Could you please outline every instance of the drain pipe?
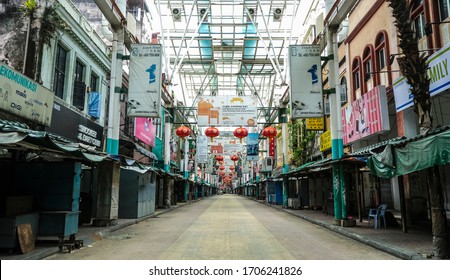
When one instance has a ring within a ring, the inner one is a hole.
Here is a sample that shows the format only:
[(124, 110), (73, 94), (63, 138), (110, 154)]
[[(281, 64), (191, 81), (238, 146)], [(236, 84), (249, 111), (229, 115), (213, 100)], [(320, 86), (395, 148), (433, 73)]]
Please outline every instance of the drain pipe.
[[(112, 53), (111, 76), (110, 83), (109, 106), (109, 112), (107, 132), (107, 138), (106, 153), (114, 155), (118, 155), (120, 118), (120, 103), (119, 99), (122, 86), (122, 71), (123, 63), (124, 41), (124, 29), (122, 25), (121, 27), (115, 29), (113, 33), (112, 48)], [(126, 0), (118, 0), (116, 3), (121, 13), (125, 15), (126, 7)]]

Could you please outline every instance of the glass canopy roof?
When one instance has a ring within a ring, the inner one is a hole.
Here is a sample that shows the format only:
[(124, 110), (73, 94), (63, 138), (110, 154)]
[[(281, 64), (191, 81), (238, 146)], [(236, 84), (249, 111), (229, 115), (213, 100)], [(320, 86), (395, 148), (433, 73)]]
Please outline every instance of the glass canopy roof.
[(152, 30), (160, 30), (159, 37), (165, 53), (165, 67), (166, 77), (177, 97), (186, 106), (196, 106), (197, 95), (219, 95), (258, 96), (261, 108), (277, 106), (277, 102), (286, 91), (288, 75), (285, 66), (287, 62), (287, 47), (291, 44), (298, 44), (306, 14), (313, 0), (216, 0), (212, 1), (198, 0), (154, 0), (154, 4), (160, 15), (160, 19), (153, 19), (155, 26)]

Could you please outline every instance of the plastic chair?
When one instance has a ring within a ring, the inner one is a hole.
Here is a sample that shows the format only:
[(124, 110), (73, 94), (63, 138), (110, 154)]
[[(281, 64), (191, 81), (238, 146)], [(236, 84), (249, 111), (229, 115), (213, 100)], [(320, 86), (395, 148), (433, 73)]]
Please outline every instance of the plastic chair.
[(374, 228), (376, 229), (380, 227), (381, 219), (383, 219), (385, 229), (386, 227), (385, 212), (387, 208), (387, 204), (381, 204), (377, 209), (373, 208), (369, 209), (368, 219), (368, 223), (370, 227), (370, 219), (372, 218), (374, 221)]

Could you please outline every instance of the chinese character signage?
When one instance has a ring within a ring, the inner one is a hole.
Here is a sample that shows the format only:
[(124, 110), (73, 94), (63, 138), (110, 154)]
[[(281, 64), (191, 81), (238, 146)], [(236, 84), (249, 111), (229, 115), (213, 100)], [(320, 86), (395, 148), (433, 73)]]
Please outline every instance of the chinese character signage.
[(143, 117), (160, 118), (161, 108), (160, 109), (161, 99), (161, 85), (162, 77), (161, 68), (162, 66), (161, 45), (145, 44), (131, 44), (130, 65), (128, 96), (128, 116)]
[(320, 151), (322, 152), (331, 148), (332, 144), (331, 137), (331, 130), (327, 130), (327, 131), (320, 135)]
[(292, 119), (307, 118), (315, 118), (323, 116), (322, 78), (321, 73), (321, 66), (320, 47), (317, 45), (296, 45), (294, 46), (289, 46), (290, 88), (290, 109)]
[(307, 118), (306, 121), (306, 129), (309, 130), (324, 130), (324, 119), (322, 118)]

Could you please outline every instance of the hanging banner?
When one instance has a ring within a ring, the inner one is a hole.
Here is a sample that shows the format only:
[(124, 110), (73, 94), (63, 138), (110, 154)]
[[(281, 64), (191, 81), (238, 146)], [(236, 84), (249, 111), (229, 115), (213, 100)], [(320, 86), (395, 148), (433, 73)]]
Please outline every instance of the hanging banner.
[(307, 118), (323, 117), (322, 77), (321, 72), (321, 64), (320, 49), (319, 45), (295, 45), (289, 47), (290, 86), (290, 110), (292, 119)]
[(161, 100), (162, 64), (161, 45), (157, 44), (131, 44), (130, 65), (128, 96), (128, 116), (133, 117), (141, 117), (160, 118), (161, 110)]
[(54, 93), (33, 80), (3, 64), (0, 63), (0, 109), (4, 110), (15, 115), (28, 119), (48, 127), (51, 123), (52, 117), (54, 98)]
[(208, 157), (208, 137), (199, 135), (198, 137), (197, 135), (197, 147), (196, 149), (197, 163), (207, 163)]
[(200, 96), (198, 103), (198, 126), (256, 126), (257, 114), (257, 97), (245, 96)]
[(247, 160), (250, 161), (258, 161), (259, 159), (259, 151), (258, 140), (259, 134), (257, 133), (249, 133), (247, 137)]
[(341, 109), (343, 130), (343, 134), (344, 145), (364, 138), (368, 136), (376, 134), (390, 130), (388, 111), (385, 86), (377, 86), (350, 104), (349, 104)]

